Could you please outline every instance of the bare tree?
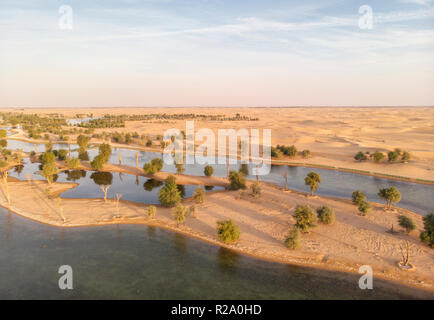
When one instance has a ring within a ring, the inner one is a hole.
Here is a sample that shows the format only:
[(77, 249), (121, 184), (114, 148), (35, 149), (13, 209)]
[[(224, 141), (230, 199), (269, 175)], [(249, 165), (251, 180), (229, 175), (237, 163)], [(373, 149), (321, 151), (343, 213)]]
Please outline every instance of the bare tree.
[(402, 245), (400, 245), (400, 248), (402, 257), (402, 261), (400, 262), (402, 265), (403, 266), (409, 266), (410, 252), (410, 246), (408, 241), (406, 240), (405, 242), (406, 244), (404, 249)]
[(284, 176), (285, 182), (285, 190), (288, 190), (288, 184), (287, 175), (287, 171), (284, 171), (282, 174), (283, 178)]
[(8, 183), (8, 175), (9, 175), (8, 171), (3, 171), (1, 175), (1, 179), (2, 187), (3, 187), (6, 194), (7, 202), (9, 206), (11, 204), (9, 188)]

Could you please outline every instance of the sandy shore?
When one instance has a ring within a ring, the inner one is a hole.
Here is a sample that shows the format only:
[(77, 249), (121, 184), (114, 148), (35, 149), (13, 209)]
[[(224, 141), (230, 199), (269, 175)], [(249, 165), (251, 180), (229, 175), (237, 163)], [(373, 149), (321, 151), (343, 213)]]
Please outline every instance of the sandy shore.
[[(208, 193), (204, 204), (196, 205), (198, 210), (196, 217), (190, 217), (184, 226), (177, 228), (169, 209), (158, 207), (155, 219), (146, 218), (145, 211), (147, 205), (120, 200), (118, 208), (114, 200), (90, 199), (59, 199), (56, 195), (77, 185), (70, 183), (55, 183), (51, 185), (49, 195), (46, 191), (47, 184), (43, 181), (19, 181), (10, 178), (9, 187), (12, 198), (11, 205), (7, 205), (4, 191), (1, 195), (0, 205), (20, 215), (39, 222), (59, 227), (72, 227), (117, 224), (142, 224), (162, 227), (252, 256), (279, 262), (347, 272), (356, 273), (361, 265), (371, 265), (374, 271), (374, 276), (427, 290), (427, 297), (433, 297), (434, 289), (434, 250), (422, 244), (418, 238), (419, 231), (423, 228), (421, 216), (404, 209), (398, 209), (393, 213), (384, 211), (383, 206), (375, 204), (367, 217), (358, 216), (356, 207), (349, 201), (323, 197), (308, 197), (302, 193), (283, 190), (269, 184), (262, 184), (262, 196), (258, 199), (254, 199), (246, 192), (240, 197), (238, 191), (217, 191)], [(288, 250), (283, 243), (288, 230), (295, 223), (293, 212), (297, 204), (308, 204), (315, 208), (321, 205), (327, 205), (334, 208), (337, 220), (333, 226), (318, 225), (310, 234), (302, 235), (301, 246), (298, 250)], [(235, 245), (227, 245), (217, 240), (216, 233), (216, 221), (230, 218), (240, 226), (241, 238)], [(416, 271), (403, 271), (395, 264), (401, 259), (400, 246), (407, 239), (411, 245), (411, 261), (416, 267)], [(407, 213), (414, 220), (418, 230), (407, 236), (397, 225), (397, 214)], [(394, 235), (387, 232), (393, 223), (398, 233)], [(190, 198), (183, 201), (187, 205), (192, 203)]]

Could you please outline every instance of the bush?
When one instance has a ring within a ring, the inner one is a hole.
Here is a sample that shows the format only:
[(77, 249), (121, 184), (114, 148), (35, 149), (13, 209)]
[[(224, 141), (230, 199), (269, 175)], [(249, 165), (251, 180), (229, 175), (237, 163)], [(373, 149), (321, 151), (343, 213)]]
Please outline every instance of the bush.
[(399, 217), (398, 215), (398, 220), (399, 226), (400, 226), (405, 229), (407, 233), (409, 233), (414, 230), (416, 229), (416, 227), (413, 221), (410, 217), (404, 215), (400, 215)]
[(364, 216), (369, 212), (371, 207), (369, 203), (367, 201), (363, 201), (359, 204), (358, 211), (359, 209), (359, 214), (363, 216)]
[(260, 185), (258, 181), (256, 181), (251, 184), (251, 191), (254, 198), (258, 198), (260, 196), (261, 192), (261, 190)]
[(199, 187), (197, 187), (193, 195), (193, 199), (196, 203), (200, 204), (204, 202), (205, 200), (205, 190), (203, 188)]
[(384, 154), (378, 151), (376, 151), (373, 155), (373, 157), (374, 161), (378, 163), (382, 162), (384, 158)]
[(430, 246), (434, 246), (434, 213), (431, 213), (423, 217), (424, 226), (424, 230), (420, 235), (421, 241), (430, 245)]
[(147, 207), (145, 213), (146, 211), (146, 215), (151, 218), (155, 217), (157, 209), (156, 206), (151, 205)]
[(296, 222), (295, 226), (305, 233), (308, 233), (310, 228), (314, 227), (316, 226), (317, 218), (313, 210), (310, 206), (306, 205), (298, 205), (296, 208), (294, 215)]
[(359, 190), (357, 190), (352, 193), (352, 200), (353, 204), (358, 205), (359, 205), (363, 202), (366, 202), (366, 196)]
[(235, 223), (233, 220), (229, 219), (229, 220), (222, 221), (218, 221), (217, 224), (217, 235), (218, 239), (226, 243), (230, 243), (234, 242), (238, 240), (240, 236), (240, 232), (239, 228)]
[(302, 153), (302, 157), (305, 158), (309, 158), (311, 155), (311, 151), (309, 150), (303, 150)]
[(332, 208), (326, 206), (322, 206), (317, 209), (318, 220), (322, 223), (327, 224), (333, 224), (335, 221), (335, 214)]
[(61, 150), (58, 150), (57, 156), (58, 160), (66, 160), (66, 159), (68, 152), (68, 151), (64, 149), (59, 149)]
[(186, 221), (188, 214), (188, 208), (180, 204), (179, 204), (174, 208), (172, 210), (172, 214), (178, 226)]
[(230, 171), (229, 177), (230, 181), (229, 189), (232, 190), (246, 189), (246, 180), (243, 173), (235, 171)]
[(287, 236), (285, 240), (285, 245), (290, 249), (294, 250), (298, 248), (300, 244), (300, 230), (296, 227), (295, 227), (290, 230), (289, 231)]
[(169, 176), (166, 180), (164, 186), (160, 189), (159, 194), (159, 200), (162, 206), (167, 207), (172, 207), (178, 204), (181, 200), (181, 195), (179, 190), (174, 180), (173, 176)]
[(143, 168), (145, 174), (148, 174), (152, 175), (156, 173), (161, 171), (163, 167), (163, 160), (159, 158), (155, 158), (150, 161), (150, 162), (145, 164)]
[(410, 153), (406, 151), (403, 151), (401, 158), (402, 161), (405, 162), (409, 161), (411, 157)]
[(93, 169), (98, 170), (99, 170), (103, 169), (105, 162), (106, 162), (104, 156), (100, 154), (99, 154), (91, 161), (91, 165)]
[(354, 159), (358, 161), (362, 161), (367, 160), (367, 156), (364, 154), (366, 153), (364, 153), (360, 151), (360, 152), (357, 153), (354, 157)]
[(213, 167), (208, 165), (204, 168), (204, 172), (205, 176), (209, 177), (213, 175), (214, 171)]
[(74, 158), (67, 158), (66, 161), (68, 167), (72, 169), (76, 169), (80, 166), (81, 162), (80, 164), (80, 159), (76, 158), (72, 157)]

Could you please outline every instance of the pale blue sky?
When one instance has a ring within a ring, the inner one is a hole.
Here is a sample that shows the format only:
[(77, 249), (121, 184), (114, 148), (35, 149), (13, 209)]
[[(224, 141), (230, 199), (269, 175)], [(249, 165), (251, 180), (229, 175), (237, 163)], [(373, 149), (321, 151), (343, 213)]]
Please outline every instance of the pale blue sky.
[[(434, 105), (434, 0), (347, 1), (221, 0), (162, 0), (84, 1), (0, 0), (0, 106), (84, 106), (287, 106), (306, 105)], [(359, 29), (359, 8), (362, 4), (372, 6), (374, 19), (373, 30)], [(61, 5), (70, 5), (73, 10), (73, 30), (61, 30), (58, 25), (60, 15), (58, 11)]]

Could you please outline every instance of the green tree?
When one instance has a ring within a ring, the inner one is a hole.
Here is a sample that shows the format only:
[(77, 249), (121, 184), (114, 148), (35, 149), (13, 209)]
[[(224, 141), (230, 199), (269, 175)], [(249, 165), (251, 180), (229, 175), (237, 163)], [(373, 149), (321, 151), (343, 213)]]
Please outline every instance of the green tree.
[(315, 172), (310, 172), (305, 178), (305, 184), (309, 186), (310, 186), (312, 196), (314, 195), (314, 191), (319, 188), (319, 183), (321, 183), (321, 179), (320, 175)]
[(108, 161), (110, 157), (112, 152), (111, 147), (109, 144), (104, 143), (100, 145), (99, 146), (99, 155), (101, 155), (103, 157), (104, 161), (104, 163), (108, 162)]
[(313, 210), (310, 206), (306, 205), (298, 205), (296, 208), (294, 215), (296, 222), (295, 226), (305, 233), (308, 233), (310, 228), (314, 227), (316, 226), (317, 218)]
[(213, 175), (214, 171), (213, 167), (208, 165), (204, 168), (204, 172), (205, 176), (209, 177)]
[(3, 129), (0, 129), (0, 139), (2, 139), (6, 137), (7, 135), (7, 131)]
[(87, 148), (91, 138), (88, 136), (80, 134), (77, 138), (76, 141), (80, 148), (86, 151)]
[(100, 154), (99, 154), (91, 161), (91, 165), (93, 169), (98, 170), (102, 170), (106, 161), (105, 160), (104, 156)]
[(388, 161), (391, 162), (395, 162), (397, 161), (399, 157), (399, 153), (395, 151), (391, 151), (389, 152), (388, 153)]
[(290, 249), (294, 250), (298, 248), (300, 244), (300, 232), (299, 228), (295, 227), (291, 229), (290, 229), (287, 236), (285, 240), (285, 245)]
[(352, 200), (353, 204), (358, 205), (360, 205), (361, 202), (366, 201), (366, 196), (359, 190), (357, 190), (352, 193)]
[(66, 160), (67, 166), (71, 169), (77, 169), (80, 165), (80, 159), (78, 158), (73, 157), (71, 158), (68, 157)]
[(383, 199), (387, 201), (386, 209), (390, 210), (391, 208), (392, 203), (398, 203), (401, 199), (401, 194), (397, 188), (395, 187), (390, 187), (388, 188), (384, 188), (379, 190), (378, 196)]
[(42, 167), (42, 175), (47, 181), (50, 185), (53, 181), (54, 177), (58, 172), (57, 168), (54, 162), (46, 162)]
[(332, 208), (326, 206), (322, 206), (317, 209), (317, 213), (318, 219), (321, 223), (326, 224), (333, 224), (335, 221), (335, 214)]
[(163, 160), (159, 158), (155, 158), (150, 161), (150, 162), (145, 164), (143, 168), (145, 174), (148, 174), (152, 175), (156, 173), (161, 171), (163, 167)]
[(229, 189), (232, 190), (246, 189), (246, 180), (243, 173), (235, 171), (230, 171), (229, 178), (230, 182)]
[(41, 157), (41, 161), (42, 165), (49, 163), (55, 163), (56, 156), (55, 155), (53, 152), (45, 152)]
[(379, 163), (383, 161), (384, 159), (384, 154), (381, 152), (377, 151), (373, 154), (373, 158), (376, 163)]
[(354, 157), (354, 159), (358, 161), (362, 161), (367, 160), (367, 156), (364, 154), (366, 153), (364, 153), (360, 151), (360, 152), (357, 153)]
[(173, 177), (174, 176), (169, 176), (166, 180), (164, 186), (160, 189), (159, 194), (159, 200), (162, 206), (165, 207), (172, 207), (178, 204), (181, 200), (181, 195)]
[(426, 243), (432, 247), (434, 246), (434, 213), (430, 213), (423, 217), (424, 227), (424, 231), (420, 233), (420, 238), (422, 242)]
[(188, 215), (188, 208), (180, 204), (177, 204), (172, 210), (172, 214), (176, 222), (177, 226), (178, 226), (185, 223), (186, 220)]
[(405, 229), (407, 233), (409, 233), (417, 228), (413, 221), (410, 217), (404, 215), (399, 215), (401, 216), (398, 216), (398, 225)]
[(363, 200), (365, 201), (361, 201), (358, 208), (359, 212), (360, 215), (364, 216), (369, 212), (371, 207), (368, 201)]
[(226, 243), (230, 243), (234, 242), (238, 240), (240, 236), (240, 230), (239, 228), (232, 219), (227, 220), (223, 221), (218, 221), (217, 224), (217, 235), (218, 239)]
[(204, 202), (205, 200), (205, 190), (203, 188), (199, 187), (197, 187), (193, 195), (193, 199), (196, 203), (200, 204)]

